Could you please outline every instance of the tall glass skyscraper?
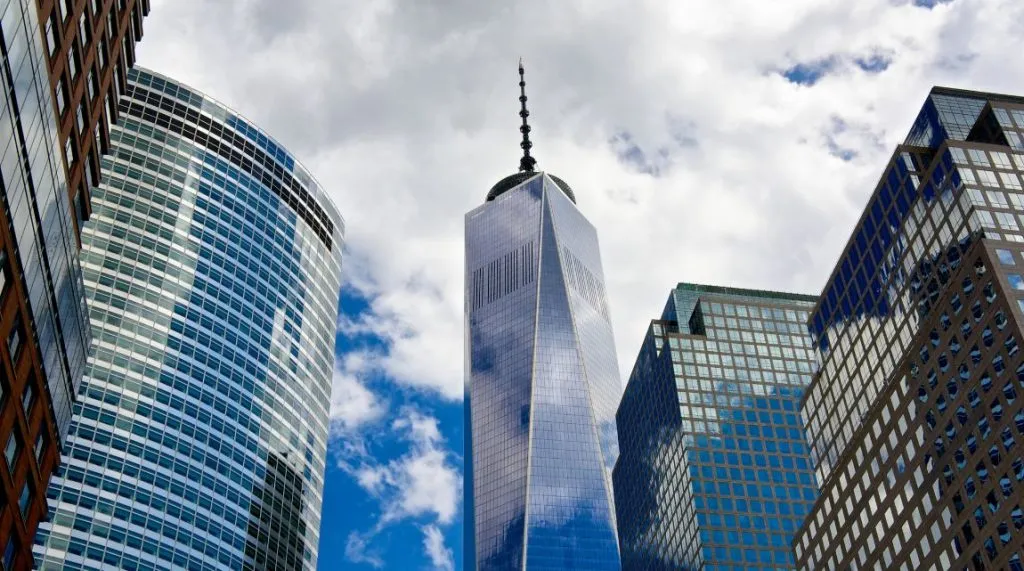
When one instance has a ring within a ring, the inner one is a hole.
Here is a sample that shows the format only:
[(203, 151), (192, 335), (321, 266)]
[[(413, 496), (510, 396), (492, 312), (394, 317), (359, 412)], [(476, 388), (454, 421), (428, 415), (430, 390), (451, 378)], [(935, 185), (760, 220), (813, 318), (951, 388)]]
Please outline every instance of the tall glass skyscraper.
[(103, 183), (93, 191), (93, 215), (83, 234), (82, 263), (95, 342), (73, 418), (62, 465), (49, 490), (51, 520), (41, 527), (35, 550), (42, 569), (316, 569), (344, 222), (321, 188), (288, 152), (243, 118), (200, 93), (154, 73), (132, 70), (112, 139), (112, 156), (103, 160)]
[(795, 569), (789, 546), (818, 493), (799, 415), (799, 402), (816, 366), (805, 322), (816, 298), (802, 295), (680, 283), (671, 293), (661, 319), (652, 321), (628, 382), (617, 415), (620, 455), (614, 471), (615, 496), (624, 570), (647, 571), (673, 570), (748, 571)]
[(807, 392), (802, 411), (822, 493), (794, 544), (795, 557), (803, 569), (1024, 569), (1024, 357), (1019, 348), (1024, 329), (1024, 98), (936, 87), (932, 90), (904, 142), (895, 149), (812, 315), (811, 330), (823, 366)]
[(518, 173), (503, 179), (488, 192), (486, 203), (466, 214), (466, 479), (465, 568), (471, 570), (616, 570), (620, 569), (610, 476), (617, 452), (614, 412), (621, 390), (596, 231), (576, 207), (572, 189), (557, 177), (533, 170), (524, 93), (521, 97), (525, 154)]

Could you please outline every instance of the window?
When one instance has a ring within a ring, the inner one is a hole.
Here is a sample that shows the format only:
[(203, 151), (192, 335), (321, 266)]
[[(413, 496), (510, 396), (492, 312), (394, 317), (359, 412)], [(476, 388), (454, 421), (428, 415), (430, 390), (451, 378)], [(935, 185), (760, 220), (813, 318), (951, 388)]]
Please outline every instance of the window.
[(85, 179), (89, 178), (90, 168), (87, 167), (85, 170), (88, 177), (84, 177), (79, 189), (75, 194), (74, 199), (74, 207), (76, 215), (77, 225), (80, 232), (85, 222), (85, 207), (83, 203), (83, 197), (87, 192), (87, 183)]
[(76, 51), (73, 45), (68, 51), (68, 64), (69, 74), (72, 81), (76, 79), (79, 72), (79, 64)]
[(105, 70), (107, 67), (107, 42), (104, 37), (96, 48), (99, 65), (100, 69)]
[(76, 112), (76, 116), (78, 131), (80, 134), (86, 132), (86, 111), (85, 107), (84, 102), (79, 104)]
[(53, 58), (56, 54), (60, 46), (60, 42), (57, 34), (60, 26), (54, 14), (47, 23), (46, 28), (46, 39), (49, 57)]
[(69, 137), (68, 141), (66, 143), (65, 154), (69, 169), (69, 171), (76, 162), (77, 162), (78, 158), (77, 148), (72, 138)]
[(8, 277), (6, 258), (6, 251), (0, 250), (0, 300), (2, 300), (6, 292), (6, 288)]
[(1024, 278), (1019, 274), (1008, 274), (1008, 279), (1010, 284), (1013, 289), (1020, 290), (1024, 290)]
[(16, 546), (14, 538), (10, 537), (5, 548), (3, 555), (3, 570), (13, 570), (16, 557)]
[(87, 12), (84, 10), (79, 19), (79, 36), (81, 45), (86, 46), (90, 43), (91, 37), (91, 31), (88, 19)]
[(96, 73), (91, 67), (88, 74), (87, 86), (88, 94), (88, 99), (90, 102), (94, 101), (96, 97), (99, 92), (99, 85)]
[(105, 105), (107, 109), (108, 133), (109, 135), (109, 124), (116, 122), (117, 114), (116, 105), (110, 95), (110, 92), (108, 91), (105, 96)]
[(4, 455), (6, 460), (9, 473), (13, 476), (20, 449), (20, 444), (18, 441), (17, 430), (15, 427), (11, 433), (5, 448)]
[(33, 379), (30, 377), (23, 394), (23, 406), (26, 417), (30, 417), (35, 401), (35, 390), (33, 386)]
[(55, 90), (55, 99), (57, 106), (58, 116), (63, 117), (67, 107), (67, 97), (65, 83), (62, 77)]
[(11, 330), (7, 340), (9, 353), (12, 363), (16, 361), (22, 345), (22, 326), (20, 316), (15, 321), (14, 325)]
[[(94, 133), (95, 140), (94, 143), (95, 148), (99, 151), (99, 154), (104, 154), (106, 150), (101, 133), (101, 129), (100, 125), (103, 121), (101, 116), (101, 120), (96, 122)], [(95, 187), (98, 181), (90, 181), (90, 186)], [(96, 172), (99, 172), (99, 168), (95, 167)]]
[(1003, 249), (996, 249), (996, 253), (999, 260), (1001, 264), (1011, 266), (1015, 265), (1014, 255), (1009, 250)]
[(28, 510), (31, 504), (32, 491), (30, 483), (26, 481), (19, 498), (19, 507), (23, 518), (26, 518)]
[(113, 74), (114, 84), (115, 90), (115, 94), (117, 98), (121, 98), (125, 92), (122, 76), (121, 69), (121, 62), (117, 62), (114, 67)]
[(72, 14), (74, 10), (73, 0), (60, 0), (58, 4), (62, 21), (66, 21)]
[(46, 449), (47, 445), (47, 441), (45, 433), (41, 430), (35, 441), (34, 449), (37, 465), (41, 464), (42, 460), (42, 456)]

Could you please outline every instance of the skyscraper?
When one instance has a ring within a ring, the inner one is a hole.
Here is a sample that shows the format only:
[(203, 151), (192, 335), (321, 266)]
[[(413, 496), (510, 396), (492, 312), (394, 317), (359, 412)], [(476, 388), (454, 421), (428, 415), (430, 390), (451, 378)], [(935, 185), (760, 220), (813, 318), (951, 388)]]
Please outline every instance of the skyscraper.
[(104, 182), (94, 190), (94, 215), (83, 233), (82, 263), (95, 339), (60, 469), (50, 488), (51, 520), (40, 527), (36, 550), (41, 569), (123, 568), (252, 569), (316, 569), (344, 222), (319, 185), (289, 153), (245, 119), (201, 93), (151, 72), (137, 69), (131, 72), (112, 138), (112, 155), (103, 159)]
[(465, 567), (471, 570), (619, 570), (619, 561), (610, 474), (618, 450), (613, 415), (621, 389), (596, 232), (575, 205), (574, 193), (564, 181), (547, 173), (534, 171), (523, 81), (520, 64), (523, 148), (520, 172), (503, 179), (491, 189), (484, 204), (466, 214), (466, 480)]
[(60, 147), (63, 153), (68, 193), (76, 212), (75, 229), (80, 234), (82, 222), (88, 219), (91, 211), (90, 190), (97, 185), (101, 175), (100, 157), (108, 151), (110, 127), (117, 119), (118, 98), (125, 92), (126, 75), (135, 63), (135, 44), (142, 38), (142, 23), (150, 8), (148, 0), (37, 0), (39, 29), (45, 39), (46, 54), (53, 105), (57, 116)]
[(621, 452), (613, 474), (623, 571), (793, 569), (790, 542), (818, 494), (799, 416), (799, 401), (814, 369), (814, 357), (806, 327), (807, 315), (816, 298), (811, 296), (681, 283), (672, 291), (660, 320), (652, 321), (626, 387), (616, 418)]
[(1024, 216), (1024, 98), (934, 87), (905, 141), (896, 148), (820, 299), (809, 323), (822, 365), (804, 399), (803, 414), (822, 494), (792, 546), (803, 569), (1022, 569), (1024, 553), (1024, 412), (1024, 366), (1019, 346), (1024, 320)]
[(103, 109), (116, 107), (116, 86), (133, 60), (133, 44), (141, 35), (141, 20), (148, 11), (148, 0), (38, 0), (9, 0), (0, 2), (3, 101), (0, 105), (0, 127), (3, 215), (0, 219), (0, 304), (3, 308), (0, 335), (7, 342), (0, 356), (0, 439), (5, 449), (6, 469), (0, 469), (0, 562), (6, 567), (28, 565), (37, 524), (46, 512), (45, 489), (59, 458), (62, 440), (71, 418), (71, 409), (84, 367), (90, 340), (83, 285), (77, 258), (81, 220), (87, 217), (88, 187), (98, 177), (98, 155), (105, 146), (106, 123), (114, 117)]
[(0, 546), (4, 568), (30, 564), (32, 539), (39, 521), (46, 515), (45, 488), (58, 457), (61, 437), (69, 422), (76, 387), (84, 368), (89, 342), (89, 332), (73, 217), (58, 142), (57, 126), (52, 108), (45, 54), (39, 32), (36, 2), (13, 0), (0, 4), (2, 44), (0, 79), (4, 91), (0, 109), (0, 132), (3, 214), (0, 226), (0, 334), (5, 342), (0, 349), (0, 435), (4, 448), (4, 468), (0, 473)]

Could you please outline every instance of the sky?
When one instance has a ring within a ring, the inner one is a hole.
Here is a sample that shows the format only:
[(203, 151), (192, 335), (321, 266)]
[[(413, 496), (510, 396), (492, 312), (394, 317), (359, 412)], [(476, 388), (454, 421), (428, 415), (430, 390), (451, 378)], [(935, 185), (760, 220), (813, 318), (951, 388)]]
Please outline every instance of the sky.
[(903, 139), (932, 85), (1024, 94), (1024, 68), (1014, 63), (1024, 49), (1024, 3), (1019, 0), (684, 0), (586, 0), (497, 2), (364, 0), (152, 0), (137, 63), (209, 94), (264, 128), (313, 172), (346, 217), (345, 281), (341, 295), (320, 550), (320, 569), (461, 570), (464, 213), (482, 203), (489, 187), (519, 165), (517, 59), (524, 58), (535, 156), (539, 167), (570, 182), (581, 210), (598, 229), (622, 379), (631, 367), (649, 321), (658, 316), (672, 287), (680, 281), (819, 294), (896, 144)]

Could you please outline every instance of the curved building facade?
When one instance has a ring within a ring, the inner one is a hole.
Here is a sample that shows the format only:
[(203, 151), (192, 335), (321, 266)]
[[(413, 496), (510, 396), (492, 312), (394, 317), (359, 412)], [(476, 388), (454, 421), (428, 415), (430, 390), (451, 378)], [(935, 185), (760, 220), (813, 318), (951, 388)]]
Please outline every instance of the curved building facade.
[(88, 294), (94, 342), (58, 476), (50, 487), (50, 521), (41, 526), (35, 550), (40, 569), (315, 569), (327, 441), (335, 324), (342, 267), (343, 220), (317, 183), (293, 157), (256, 127), (215, 101), (155, 73), (133, 69), (112, 136), (111, 155), (103, 160), (103, 183), (92, 192), (93, 214), (83, 233), (82, 269)]

